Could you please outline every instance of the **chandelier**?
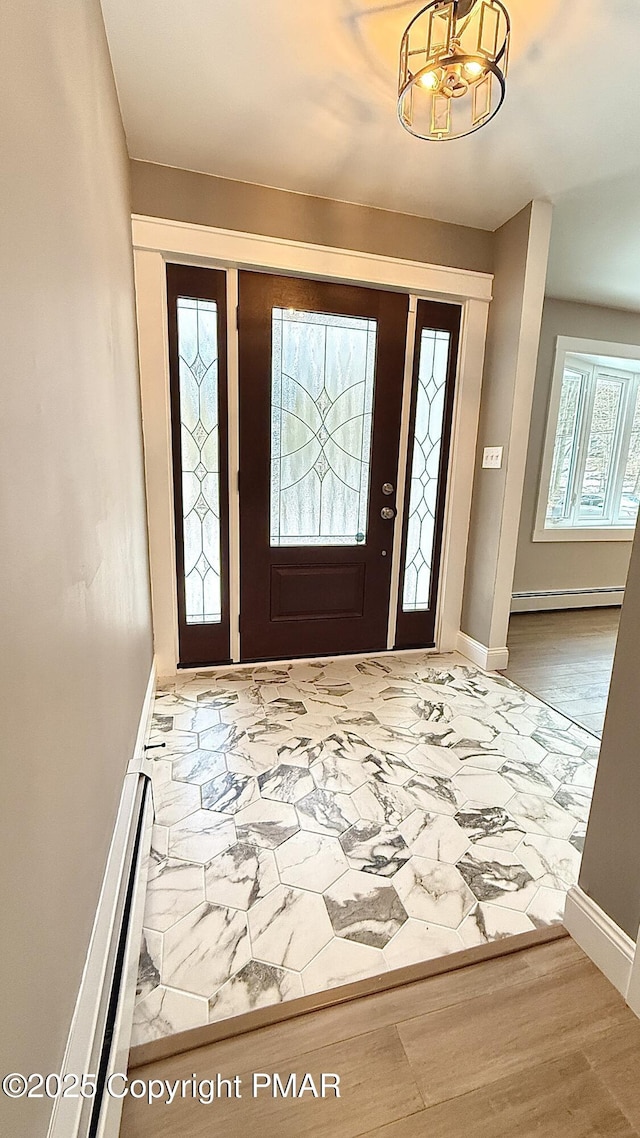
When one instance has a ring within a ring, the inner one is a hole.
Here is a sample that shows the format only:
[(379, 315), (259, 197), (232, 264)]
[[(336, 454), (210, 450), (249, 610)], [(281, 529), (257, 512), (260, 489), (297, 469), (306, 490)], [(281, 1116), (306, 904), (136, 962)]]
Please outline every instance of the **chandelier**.
[(510, 18), (504, 5), (498, 0), (431, 0), (407, 26), (401, 41), (398, 98), (398, 113), (401, 124), (414, 136), (426, 140), (441, 141), (464, 137), (484, 126), (496, 115), (504, 100), (506, 88), (505, 81), (510, 33)]

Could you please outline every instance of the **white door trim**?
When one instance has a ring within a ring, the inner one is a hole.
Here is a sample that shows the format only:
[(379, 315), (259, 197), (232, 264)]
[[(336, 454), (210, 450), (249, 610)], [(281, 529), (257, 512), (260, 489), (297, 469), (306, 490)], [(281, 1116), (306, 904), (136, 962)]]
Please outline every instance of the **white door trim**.
[[(234, 269), (245, 268), (381, 287), (461, 304), (463, 312), (444, 533), (436, 632), (438, 652), (454, 652), (459, 632), (488, 311), (492, 293), (493, 275), (439, 266), (160, 219), (132, 217), (138, 325), (155, 651), (159, 677), (175, 677), (178, 657), (177, 592), (173, 506), (165, 266), (168, 261)], [(232, 468), (234, 448), (230, 440), (230, 472), (232, 489), (235, 481)], [(235, 324), (235, 312), (229, 312), (229, 330)]]
[(228, 476), (229, 498), (229, 579), (230, 651), (232, 661), (236, 662), (240, 660), (240, 516), (239, 489), (239, 348), (237, 318), (238, 292), (238, 271), (230, 267), (226, 272), (227, 284), (226, 290), (227, 312), (227, 362), (228, 384), (227, 398), (228, 414)]
[(162, 219), (133, 215), (132, 220), (133, 243), (135, 248), (163, 252), (169, 259), (182, 258), (188, 263), (214, 263), (226, 267), (267, 269), (272, 272), (368, 284), (431, 296), (437, 294), (461, 300), (472, 299), (491, 301), (493, 275), (479, 272), (393, 258), (375, 254), (342, 249)]

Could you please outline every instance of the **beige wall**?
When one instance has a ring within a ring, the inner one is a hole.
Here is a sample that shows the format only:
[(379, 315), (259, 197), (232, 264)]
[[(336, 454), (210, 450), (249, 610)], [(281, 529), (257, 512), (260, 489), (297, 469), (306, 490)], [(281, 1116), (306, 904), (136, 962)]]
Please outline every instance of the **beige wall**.
[(131, 161), (132, 207), (133, 213), (311, 243), (490, 273), (493, 267), (493, 234), (486, 231), (383, 210), (290, 192), (139, 161)]
[[(22, 0), (3, 6), (0, 52), (3, 253), (1, 278), (2, 412), (0, 429), (2, 662), (2, 765), (0, 849), (3, 883), (0, 987), (2, 1071), (59, 1071), (81, 975), (126, 763), (131, 755), (152, 659), (129, 215), (128, 163), (98, 0)], [(14, 1138), (44, 1136), (51, 1105), (46, 1099), (12, 1103), (0, 1097), (0, 1132)]]
[(633, 546), (620, 624), (599, 762), (579, 881), (581, 887), (635, 942), (640, 922), (640, 827), (638, 821), (640, 798), (640, 701), (638, 697), (640, 608), (640, 537), (636, 536)]
[(632, 542), (532, 542), (531, 537), (533, 532), (549, 399), (557, 336), (581, 337), (619, 343), (640, 344), (640, 314), (547, 298), (544, 305), (542, 326), (535, 387), (514, 584), (514, 592), (625, 586)]
[[(490, 308), (466, 571), (462, 621), (462, 631), (489, 649), (505, 647), (527, 440), (551, 225), (551, 208), (546, 202), (531, 203), (496, 232), (494, 298)], [(502, 469), (482, 469), (482, 453), (485, 446), (503, 446)]]

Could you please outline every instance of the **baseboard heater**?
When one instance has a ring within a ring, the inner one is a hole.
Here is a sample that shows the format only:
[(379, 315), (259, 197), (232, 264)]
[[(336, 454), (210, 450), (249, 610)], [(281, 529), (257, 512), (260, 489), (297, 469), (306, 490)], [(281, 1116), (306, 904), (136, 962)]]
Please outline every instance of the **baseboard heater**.
[(83, 975), (62, 1067), (63, 1073), (95, 1075), (95, 1092), (91, 1098), (55, 1100), (47, 1138), (117, 1138), (120, 1128), (122, 1101), (105, 1093), (109, 1075), (119, 1072), (126, 1074), (134, 1008), (153, 812), (150, 777), (144, 770), (130, 768), (124, 780), (118, 813)]
[(606, 587), (514, 592), (512, 596), (511, 612), (520, 612), (554, 610), (577, 608), (615, 606), (621, 605), (624, 598), (624, 586)]

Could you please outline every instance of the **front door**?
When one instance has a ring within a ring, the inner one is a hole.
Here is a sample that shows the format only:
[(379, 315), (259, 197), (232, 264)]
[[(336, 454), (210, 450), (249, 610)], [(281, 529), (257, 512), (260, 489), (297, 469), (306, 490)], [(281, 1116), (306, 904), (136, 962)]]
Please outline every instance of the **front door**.
[(244, 660), (382, 650), (386, 648), (395, 517), (395, 502), (408, 303), (406, 294), (241, 271), (239, 277), (240, 432), (241, 652)]

